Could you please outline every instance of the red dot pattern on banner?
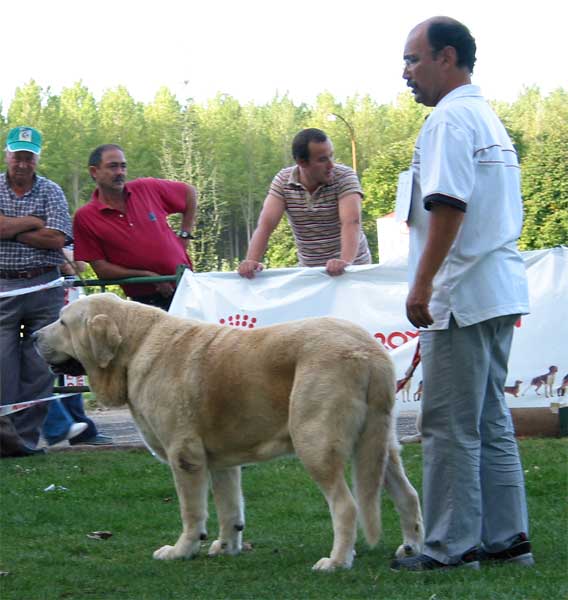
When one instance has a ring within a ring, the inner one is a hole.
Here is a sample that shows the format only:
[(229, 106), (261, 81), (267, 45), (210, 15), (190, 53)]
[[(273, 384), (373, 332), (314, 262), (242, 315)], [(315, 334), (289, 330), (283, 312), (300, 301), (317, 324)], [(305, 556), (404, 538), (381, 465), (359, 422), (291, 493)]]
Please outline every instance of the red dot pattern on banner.
[(226, 318), (220, 318), (218, 322), (222, 325), (227, 325), (235, 327), (249, 328), (250, 329), (254, 328), (257, 322), (257, 319), (246, 314), (236, 314), (235, 316), (231, 315)]

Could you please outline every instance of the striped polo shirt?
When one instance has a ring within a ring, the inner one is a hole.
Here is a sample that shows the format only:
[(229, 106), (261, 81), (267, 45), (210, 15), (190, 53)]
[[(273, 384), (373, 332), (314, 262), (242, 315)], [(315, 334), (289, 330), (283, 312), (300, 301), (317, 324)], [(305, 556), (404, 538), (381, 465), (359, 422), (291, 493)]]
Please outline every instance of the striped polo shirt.
[[(325, 266), (328, 260), (341, 257), (341, 230), (338, 207), (338, 200), (348, 194), (357, 193), (363, 198), (362, 189), (356, 173), (350, 168), (344, 165), (336, 164), (333, 169), (332, 183), (320, 185), (311, 195), (299, 180), (299, 170), (298, 165), (282, 169), (274, 178), (271, 184), (269, 193), (283, 200), (287, 216), (295, 238), (300, 266), (310, 267)], [(357, 255), (352, 264), (367, 264), (372, 262), (366, 236), (361, 228)]]

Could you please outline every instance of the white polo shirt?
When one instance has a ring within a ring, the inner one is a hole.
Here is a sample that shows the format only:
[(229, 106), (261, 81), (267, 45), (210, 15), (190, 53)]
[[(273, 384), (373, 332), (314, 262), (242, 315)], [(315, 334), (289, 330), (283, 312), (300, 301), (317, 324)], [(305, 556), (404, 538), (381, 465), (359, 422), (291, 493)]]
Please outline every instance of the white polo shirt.
[(429, 197), (439, 194), (449, 197), (456, 208), (465, 211), (464, 220), (450, 251), (435, 278), (430, 310), (435, 322), (429, 329), (446, 329), (452, 314), (460, 327), (474, 324), (494, 317), (511, 314), (525, 314), (529, 312), (528, 293), (524, 263), (515, 243), (521, 233), (523, 213), (520, 186), (520, 172), (516, 152), (504, 127), (476, 86), (464, 85), (447, 94), (438, 104), (423, 125), (415, 147), (412, 166), (412, 198), (409, 218), (410, 238), (409, 279), (413, 282), (417, 266), (427, 239), (430, 216)]

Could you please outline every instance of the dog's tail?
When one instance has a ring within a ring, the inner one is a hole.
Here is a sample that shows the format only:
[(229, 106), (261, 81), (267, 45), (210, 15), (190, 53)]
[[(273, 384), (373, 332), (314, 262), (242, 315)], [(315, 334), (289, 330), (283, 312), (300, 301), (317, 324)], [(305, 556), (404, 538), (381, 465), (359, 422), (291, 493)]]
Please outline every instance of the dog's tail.
[(391, 441), (393, 422), (392, 412), (395, 401), (395, 372), (389, 357), (385, 356), (372, 365), (367, 396), (367, 416), (355, 447), (353, 463), (353, 489), (359, 508), (358, 514), (360, 523), (369, 546), (374, 546), (380, 538), (381, 528), (380, 493), (388, 460), (388, 451)]

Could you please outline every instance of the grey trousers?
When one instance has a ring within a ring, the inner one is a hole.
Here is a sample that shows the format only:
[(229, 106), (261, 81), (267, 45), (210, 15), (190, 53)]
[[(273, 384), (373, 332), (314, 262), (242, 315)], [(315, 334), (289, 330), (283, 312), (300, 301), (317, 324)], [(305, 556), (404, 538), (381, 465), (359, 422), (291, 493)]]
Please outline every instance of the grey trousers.
[[(56, 320), (63, 305), (64, 289), (60, 286), (53, 288), (17, 296), (0, 298), (0, 404), (9, 404), (37, 399), (51, 395), (54, 383), (54, 378), (45, 362), (35, 351), (30, 337), (32, 333)], [(40, 431), (48, 409), (48, 403), (44, 403), (13, 414), (11, 418), (18, 434), (28, 446), (35, 447), (39, 441)], [(54, 279), (54, 275), (44, 275), (28, 280), (2, 280), (1, 290), (5, 291), (19, 287), (35, 285)]]
[(506, 549), (520, 532), (528, 533), (528, 521), (523, 474), (511, 416), (504, 397), (506, 374), (516, 314), (492, 319), (467, 327), (459, 328), (452, 317), (448, 330), (420, 332), (420, 339), (423, 373), (422, 429), (423, 447), (423, 495), (425, 530), (425, 554), (445, 564), (457, 563), (464, 553), (481, 543), (486, 550), (494, 552)]

